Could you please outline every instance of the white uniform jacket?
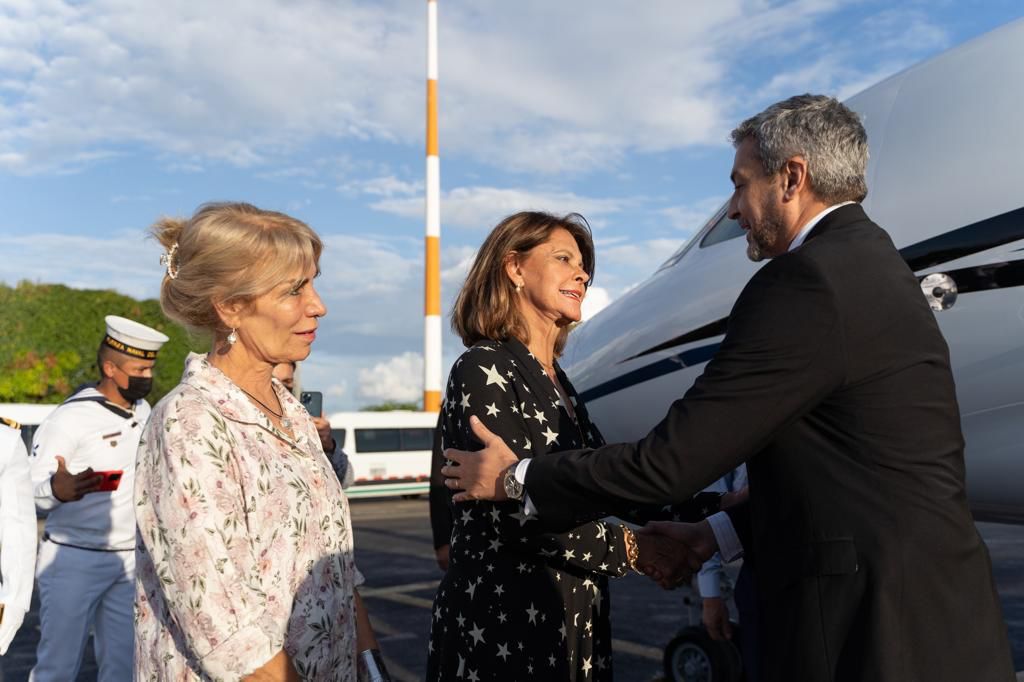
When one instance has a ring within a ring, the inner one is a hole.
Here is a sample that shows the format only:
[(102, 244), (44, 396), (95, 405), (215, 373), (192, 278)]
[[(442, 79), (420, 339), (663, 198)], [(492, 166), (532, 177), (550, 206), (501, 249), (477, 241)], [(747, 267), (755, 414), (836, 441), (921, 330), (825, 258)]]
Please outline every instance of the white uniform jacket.
[(4, 607), (0, 623), (0, 655), (4, 654), (22, 622), (25, 614), (29, 610), (32, 590), (37, 540), (37, 525), (32, 500), (32, 487), (27, 452), (19, 431), (0, 423), (0, 577), (2, 581), (0, 588), (0, 603)]
[[(135, 519), (133, 499), (135, 457), (142, 431), (150, 413), (150, 405), (143, 400), (136, 401), (131, 411), (112, 406), (95, 387), (86, 387), (73, 394), (41, 423), (34, 436), (31, 458), (32, 479), (36, 508), (41, 513), (47, 513), (46, 536), (56, 543), (90, 549), (111, 550), (132, 550), (135, 545)], [(123, 472), (119, 487), (113, 492), (93, 492), (74, 502), (62, 503), (52, 493), (50, 478), (57, 471), (57, 455), (64, 457), (69, 473), (76, 474), (90, 467), (96, 472), (118, 470)]]

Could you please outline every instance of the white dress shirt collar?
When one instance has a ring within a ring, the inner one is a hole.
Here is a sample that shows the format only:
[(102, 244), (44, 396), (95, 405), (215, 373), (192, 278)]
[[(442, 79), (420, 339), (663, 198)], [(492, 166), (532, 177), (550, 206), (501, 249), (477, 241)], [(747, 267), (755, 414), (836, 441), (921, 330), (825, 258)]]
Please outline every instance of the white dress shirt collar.
[(810, 231), (827, 215), (833, 211), (843, 206), (854, 203), (853, 201), (848, 201), (830, 206), (815, 216), (800, 230), (789, 246), (788, 251), (792, 251), (799, 247), (805, 240)]

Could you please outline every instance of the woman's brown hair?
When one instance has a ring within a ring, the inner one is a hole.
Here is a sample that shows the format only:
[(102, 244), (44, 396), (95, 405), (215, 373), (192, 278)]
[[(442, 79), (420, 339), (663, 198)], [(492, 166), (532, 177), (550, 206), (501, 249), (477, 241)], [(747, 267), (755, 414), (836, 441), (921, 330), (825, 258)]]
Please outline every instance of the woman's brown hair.
[[(513, 253), (524, 256), (531, 250), (549, 239), (554, 230), (563, 229), (571, 234), (580, 250), (584, 269), (590, 278), (587, 285), (593, 281), (595, 262), (593, 241), (588, 223), (580, 214), (574, 213), (561, 217), (542, 212), (528, 211), (511, 215), (502, 220), (490, 233), (479, 250), (453, 306), (451, 317), (452, 328), (467, 347), (483, 340), (501, 340), (515, 338), (525, 344), (529, 342), (528, 330), (517, 306), (515, 287), (506, 273), (505, 264), (507, 257)], [(559, 331), (554, 348), (555, 357), (561, 356), (570, 328), (568, 324)]]

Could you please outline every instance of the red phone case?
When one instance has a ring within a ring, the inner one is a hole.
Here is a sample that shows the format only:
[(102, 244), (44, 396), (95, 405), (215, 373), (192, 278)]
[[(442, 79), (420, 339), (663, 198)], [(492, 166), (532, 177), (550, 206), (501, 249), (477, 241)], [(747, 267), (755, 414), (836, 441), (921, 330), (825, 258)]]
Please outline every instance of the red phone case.
[(109, 471), (102, 471), (94, 472), (104, 477), (97, 491), (113, 491), (117, 490), (123, 474), (123, 470), (113, 470)]

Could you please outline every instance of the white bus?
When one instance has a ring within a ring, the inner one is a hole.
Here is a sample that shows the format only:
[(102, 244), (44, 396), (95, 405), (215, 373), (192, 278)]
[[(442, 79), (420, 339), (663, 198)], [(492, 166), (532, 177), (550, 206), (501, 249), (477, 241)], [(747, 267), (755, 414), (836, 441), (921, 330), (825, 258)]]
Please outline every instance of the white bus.
[[(352, 498), (426, 494), (428, 492), (433, 435), (438, 415), (434, 413), (407, 411), (383, 412), (339, 412), (329, 416), (335, 440), (347, 454), (354, 473), (354, 484), (345, 492)], [(32, 438), (39, 424), (56, 408), (57, 404), (0, 403), (0, 416), (15, 420), (21, 424), (21, 434), (27, 450), (31, 452)]]
[(34, 434), (39, 425), (58, 405), (54, 404), (0, 403), (0, 416), (14, 420), (21, 425), (21, 435), (29, 452), (31, 452), (32, 440)]
[(437, 413), (406, 411), (388, 411), (384, 412), (341, 412), (328, 415), (334, 437), (347, 455), (354, 474), (354, 484), (345, 491), (350, 498), (427, 494), (428, 490), (434, 429), (437, 421)]

